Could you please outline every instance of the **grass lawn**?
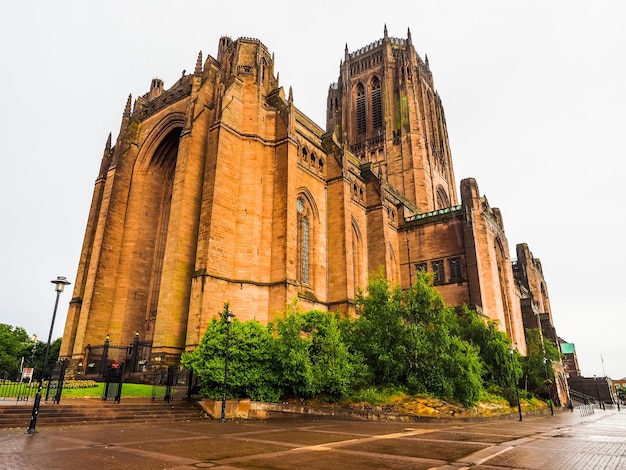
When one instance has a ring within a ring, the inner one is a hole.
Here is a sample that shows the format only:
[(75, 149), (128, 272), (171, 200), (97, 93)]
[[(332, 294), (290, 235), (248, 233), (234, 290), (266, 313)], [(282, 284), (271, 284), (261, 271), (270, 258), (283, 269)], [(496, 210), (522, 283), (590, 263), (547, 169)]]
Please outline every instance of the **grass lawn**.
[[(101, 398), (104, 392), (104, 383), (94, 383), (94, 386), (82, 388), (76, 388), (64, 387), (62, 393), (62, 398)], [(143, 397), (152, 398), (153, 386), (142, 384), (124, 383), (122, 387), (122, 397)], [(7, 398), (17, 398), (18, 389), (15, 384), (0, 384), (0, 397)], [(158, 386), (156, 392), (157, 396), (163, 396), (165, 393), (165, 386)], [(29, 396), (33, 397), (37, 391), (36, 385), (34, 383), (29, 392)], [(50, 391), (51, 397), (56, 392), (51, 389)], [(44, 384), (43, 394), (45, 394), (46, 389)]]
[[(62, 398), (100, 398), (104, 392), (104, 383), (97, 383), (96, 387), (71, 389), (64, 388), (62, 394)], [(124, 383), (122, 387), (122, 397), (152, 397), (153, 389), (152, 385)], [(157, 389), (157, 396), (164, 396), (165, 386), (159, 386)]]

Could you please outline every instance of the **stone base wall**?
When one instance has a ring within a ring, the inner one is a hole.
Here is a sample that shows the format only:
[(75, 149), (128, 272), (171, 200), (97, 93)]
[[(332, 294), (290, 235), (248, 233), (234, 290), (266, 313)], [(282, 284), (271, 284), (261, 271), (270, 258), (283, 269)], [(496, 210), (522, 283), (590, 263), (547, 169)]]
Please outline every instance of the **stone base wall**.
[[(225, 416), (227, 419), (240, 418), (248, 419), (250, 417), (251, 399), (242, 399), (238, 400), (232, 399), (234, 400), (226, 400)], [(222, 400), (208, 399), (203, 399), (198, 401), (199, 405), (206, 414), (215, 419), (221, 419)]]
[[(296, 404), (258, 402), (247, 399), (227, 400), (225, 418), (230, 419), (238, 418), (244, 419), (299, 418), (310, 416), (332, 418), (355, 419), (380, 421), (420, 422), (463, 421), (480, 421), (498, 419), (519, 419), (518, 412), (501, 415), (485, 417), (463, 416), (427, 416), (405, 415), (391, 412), (381, 406), (344, 408), (322, 407), (314, 407)], [(214, 419), (221, 419), (222, 400), (203, 399), (198, 402), (199, 406), (210, 416)], [(549, 413), (548, 407), (536, 410), (523, 410), (524, 416), (542, 415)], [(558, 408), (554, 411), (563, 411), (564, 409)]]

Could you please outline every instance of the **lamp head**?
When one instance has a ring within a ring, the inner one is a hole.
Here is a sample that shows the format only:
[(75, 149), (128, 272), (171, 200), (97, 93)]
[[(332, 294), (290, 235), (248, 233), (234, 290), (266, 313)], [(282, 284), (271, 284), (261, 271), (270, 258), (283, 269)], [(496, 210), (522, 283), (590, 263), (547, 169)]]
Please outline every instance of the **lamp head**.
[(63, 292), (65, 285), (69, 285), (70, 283), (71, 282), (67, 281), (66, 277), (60, 276), (59, 275), (56, 279), (51, 281), (51, 283), (55, 284), (55, 291), (60, 293)]

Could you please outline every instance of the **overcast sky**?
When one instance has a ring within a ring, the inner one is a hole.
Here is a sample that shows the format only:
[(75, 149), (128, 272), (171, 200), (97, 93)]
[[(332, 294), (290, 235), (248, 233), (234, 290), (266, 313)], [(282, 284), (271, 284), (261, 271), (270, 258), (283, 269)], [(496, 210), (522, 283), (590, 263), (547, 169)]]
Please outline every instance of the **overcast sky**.
[(466, 1), (327, 1), (308, 2), (112, 0), (107, 2), (24, 0), (3, 3), (0, 9), (0, 86), (3, 93), (0, 114), (2, 172), (0, 178), (0, 286), (0, 322), (22, 327), (45, 342), (50, 329), (55, 295), (51, 281), (61, 274), (73, 283), (60, 297), (53, 338), (61, 337), (75, 277), (93, 188), (107, 136), (117, 137), (126, 99), (147, 93), (152, 78), (160, 77), (169, 89), (184, 71), (193, 72), (198, 52), (215, 57), (220, 36), (259, 38), (275, 56), (275, 69), (286, 92), (292, 86), (295, 105), (324, 128), (328, 85), (337, 80), (346, 43), (350, 52), (381, 39), (385, 24), (391, 37), (405, 38), (410, 28), (414, 46), (423, 59), (426, 53), (445, 109), (457, 182), (473, 176), (492, 207), (501, 208), (512, 256), (518, 243), (527, 243), (535, 257), (541, 260), (548, 287), (557, 334), (576, 346), (582, 374), (626, 378), (626, 332), (624, 205), (626, 102), (626, 5), (625, 1)]

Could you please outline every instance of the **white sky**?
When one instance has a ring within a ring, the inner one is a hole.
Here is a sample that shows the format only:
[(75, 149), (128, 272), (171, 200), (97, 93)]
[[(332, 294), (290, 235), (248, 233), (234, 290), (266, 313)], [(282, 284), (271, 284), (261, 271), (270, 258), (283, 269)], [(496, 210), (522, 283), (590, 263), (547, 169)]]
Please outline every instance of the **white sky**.
[(445, 109), (457, 181), (473, 176), (492, 207), (501, 208), (512, 256), (518, 243), (526, 243), (544, 267), (557, 334), (576, 345), (582, 374), (626, 378), (624, 267), (624, 131), (626, 127), (626, 1), (524, 0), (520, 1), (409, 0), (390, 3), (352, 0), (304, 2), (243, 0), (235, 2), (143, 0), (113, 0), (105, 2), (22, 0), (3, 3), (0, 9), (0, 89), (4, 92), (0, 109), (0, 251), (0, 322), (22, 327), (45, 342), (49, 332), (55, 296), (51, 280), (62, 274), (73, 283), (61, 296), (52, 339), (61, 336), (76, 272), (94, 183), (108, 133), (117, 136), (126, 99), (147, 93), (152, 77), (163, 78), (168, 89), (184, 71), (193, 72), (198, 52), (215, 57), (220, 36), (259, 38), (275, 56), (275, 69), (286, 92), (291, 85), (296, 106), (324, 128), (327, 86), (337, 78), (346, 43), (351, 52), (382, 38), (385, 23), (391, 37), (406, 38), (408, 27), (419, 55), (427, 54)]

